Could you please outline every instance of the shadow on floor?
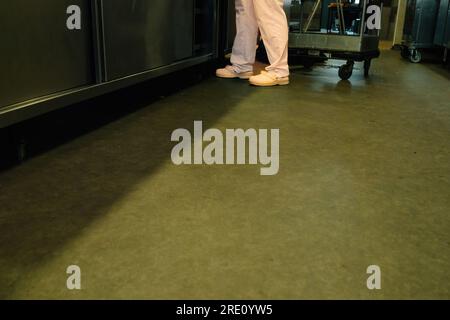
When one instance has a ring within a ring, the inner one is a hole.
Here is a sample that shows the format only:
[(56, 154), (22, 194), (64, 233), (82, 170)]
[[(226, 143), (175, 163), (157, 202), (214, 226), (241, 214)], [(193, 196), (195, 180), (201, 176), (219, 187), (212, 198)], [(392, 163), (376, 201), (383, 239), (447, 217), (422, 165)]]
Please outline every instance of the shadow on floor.
[[(421, 51), (423, 56), (422, 60), (419, 64), (425, 66), (434, 72), (438, 74), (444, 78), (450, 81), (450, 67), (449, 62), (445, 63), (444, 60), (444, 53), (442, 48), (434, 48), (430, 49), (424, 49)], [(400, 50), (392, 50), (397, 54), (400, 56)], [(403, 60), (409, 62), (409, 60), (405, 59)], [(410, 64), (414, 65), (413, 63)]]
[[(244, 86), (236, 93), (236, 82), (224, 82), (215, 102), (210, 100), (212, 87), (206, 82), (170, 96), (174, 89), (178, 90), (199, 81), (199, 73), (188, 70), (126, 90), (80, 104), (27, 123), (15, 128), (23, 133), (29, 141), (30, 160), (19, 166), (4, 168), (0, 175), (0, 299), (10, 296), (22, 275), (28, 273), (54, 256), (55, 252), (80, 233), (97, 219), (108, 212), (109, 208), (144, 178), (148, 178), (162, 164), (170, 161), (170, 152), (174, 144), (170, 140), (171, 133), (178, 128), (193, 128), (193, 120), (203, 120), (210, 126), (223, 116), (251, 91)], [(210, 74), (212, 66), (202, 66), (202, 75)]]
[(425, 64), (427, 68), (438, 74), (444, 78), (448, 80), (450, 80), (450, 65), (448, 61), (446, 66), (442, 62), (438, 63), (434, 62), (435, 63), (427, 63)]

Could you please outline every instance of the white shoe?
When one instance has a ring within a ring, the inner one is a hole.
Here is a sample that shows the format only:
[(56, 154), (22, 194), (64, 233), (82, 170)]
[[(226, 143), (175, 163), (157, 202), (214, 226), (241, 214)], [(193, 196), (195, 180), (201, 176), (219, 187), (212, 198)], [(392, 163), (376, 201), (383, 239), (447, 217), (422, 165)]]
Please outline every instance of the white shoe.
[(280, 85), (280, 86), (289, 84), (289, 76), (285, 77), (279, 77), (275, 74), (270, 72), (264, 71), (262, 71), (262, 73), (256, 76), (254, 76), (250, 77), (249, 81), (251, 85), (264, 87), (275, 86)]
[(236, 78), (243, 79), (247, 80), (254, 75), (253, 72), (242, 72), (240, 73), (235, 71), (234, 67), (229, 65), (224, 68), (216, 70), (216, 76), (220, 78), (232, 79)]

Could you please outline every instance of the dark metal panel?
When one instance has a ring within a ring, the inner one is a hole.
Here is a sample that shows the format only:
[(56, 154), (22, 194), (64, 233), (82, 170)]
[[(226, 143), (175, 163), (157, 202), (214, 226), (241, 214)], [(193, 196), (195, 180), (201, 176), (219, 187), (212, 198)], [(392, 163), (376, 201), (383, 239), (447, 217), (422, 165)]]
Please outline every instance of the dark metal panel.
[[(8, 29), (8, 37), (2, 35), (4, 41), (0, 41), (0, 66), (4, 72), (0, 74), (0, 129), (11, 125), (81, 101), (141, 82), (217, 58), (218, 38), (218, 9), (217, 2), (211, 5), (205, 0), (195, 0), (197, 21), (202, 29), (212, 23), (213, 35), (194, 37), (194, 0), (179, 0), (165, 1), (181, 7), (174, 12), (163, 6), (164, 10), (158, 12), (158, 6), (153, 7), (155, 17), (159, 16), (153, 23), (160, 22), (158, 28), (153, 28), (150, 35), (160, 37), (152, 38), (147, 35), (149, 47), (139, 47), (150, 51), (159, 47), (167, 50), (159, 50), (160, 62), (155, 64), (157, 56), (144, 54), (146, 65), (139, 65), (135, 72), (127, 70), (126, 75), (115, 78), (106, 78), (105, 29), (102, 6), (114, 0), (40, 0), (43, 5), (32, 4), (32, 10), (25, 10), (27, 0), (16, 0), (15, 6), (9, 5), (12, 18), (0, 20), (0, 32)], [(78, 32), (68, 39), (63, 37), (66, 21), (66, 9), (69, 4), (79, 4), (84, 14), (83, 33)], [(131, 50), (119, 52), (117, 58), (126, 66), (132, 66), (136, 57)], [(23, 22), (37, 16), (42, 18), (44, 22), (35, 21), (25, 28), (20, 27)], [(16, 81), (17, 75), (12, 79), (14, 69), (25, 71), (21, 81)], [(0, 19), (5, 17), (6, 5), (0, 5)], [(194, 40), (200, 49), (192, 59)], [(2, 107), (1, 99), (5, 97), (13, 101)], [(18, 54), (11, 55), (12, 49), (5, 50), (7, 46), (18, 49)], [(167, 29), (161, 29), (166, 21), (171, 21), (171, 26)], [(163, 40), (170, 44), (165, 47), (158, 44)], [(140, 1), (124, 1), (138, 5)], [(21, 89), (26, 89), (23, 95), (17, 94)], [(13, 95), (6, 91), (13, 91), (15, 99), (10, 99)], [(212, 49), (206, 42), (213, 41)], [(211, 11), (212, 18), (207, 16), (207, 11)], [(91, 13), (92, 22), (86, 18)], [(112, 38), (116, 37), (115, 33), (109, 32)], [(15, 67), (6, 68), (12, 62)], [(18, 30), (25, 31), (23, 37)], [(59, 32), (53, 32), (54, 25)], [(16, 82), (8, 83), (9, 78)], [(131, 35), (122, 33), (122, 37)]]
[(91, 0), (92, 24), (92, 30), (93, 35), (92, 39), (94, 58), (95, 73), (95, 77), (96, 83), (106, 82), (106, 73), (104, 45), (103, 23), (102, 10), (102, 0)]
[(231, 53), (236, 33), (236, 12), (235, 1), (233, 0), (228, 0), (228, 21), (227, 28), (226, 43), (227, 45), (226, 50)]
[(130, 1), (118, 0), (105, 0), (103, 4), (104, 33), (105, 39), (106, 73), (107, 80), (115, 79), (166, 65), (193, 56), (194, 4), (194, 0), (134, 0)]
[(407, 5), (407, 13), (405, 18), (404, 39), (407, 43), (411, 43), (411, 46), (418, 48), (428, 47), (432, 47), (434, 43), (434, 38), (439, 4), (439, 0), (408, 0)]
[(197, 56), (214, 52), (216, 39), (215, 33), (217, 32), (216, 19), (217, 4), (216, 0), (195, 0), (194, 33), (194, 56)]
[[(0, 4), (0, 30), (1, 34), (0, 49), (0, 107), (65, 90), (89, 84), (94, 81), (92, 58), (91, 29), (90, 15), (91, 6), (89, 0), (42, 0), (38, 1), (20, 0), (4, 1)], [(66, 28), (66, 10), (69, 5), (78, 5), (82, 10), (82, 30), (70, 31)]]
[(441, 46), (444, 44), (445, 38), (446, 28), (447, 22), (447, 18), (449, 7), (449, 0), (441, 0), (439, 10), (436, 26), (435, 36), (434, 41), (435, 44)]
[(446, 27), (445, 31), (444, 36), (443, 46), (447, 48), (450, 48), (450, 2), (449, 0), (449, 5), (447, 13)]
[(110, 82), (106, 82), (94, 85), (90, 85), (83, 87), (57, 93), (37, 99), (26, 101), (0, 109), (0, 129), (11, 125), (64, 107), (71, 104), (77, 103), (81, 101), (112, 92), (116, 90), (149, 80), (154, 78), (213, 60), (214, 56), (210, 54), (202, 56), (188, 59), (142, 73), (137, 74)]

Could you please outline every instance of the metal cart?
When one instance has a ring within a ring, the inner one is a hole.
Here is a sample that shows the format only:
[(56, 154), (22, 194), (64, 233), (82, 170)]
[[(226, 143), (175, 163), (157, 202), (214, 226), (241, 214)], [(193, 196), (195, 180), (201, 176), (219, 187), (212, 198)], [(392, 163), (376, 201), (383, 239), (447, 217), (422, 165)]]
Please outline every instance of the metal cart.
[(430, 48), (434, 47), (434, 42), (437, 17), (439, 8), (440, 0), (407, 0), (407, 9), (405, 18), (404, 35), (403, 37), (401, 54), (403, 58), (409, 59), (412, 63), (419, 63), (422, 59), (422, 49)]
[(338, 74), (341, 79), (347, 80), (352, 76), (355, 62), (364, 62), (364, 75), (368, 77), (371, 64), (371, 60), (380, 56), (379, 44), (379, 30), (367, 30), (367, 9), (369, 5), (374, 4), (381, 6), (380, 1), (367, 0), (352, 0), (348, 1), (338, 0), (331, 1), (327, 0), (285, 0), (285, 9), (288, 17), (290, 30), (289, 43), (290, 54), (307, 58), (312, 67), (316, 59), (328, 58), (346, 60), (345, 64), (340, 67)]

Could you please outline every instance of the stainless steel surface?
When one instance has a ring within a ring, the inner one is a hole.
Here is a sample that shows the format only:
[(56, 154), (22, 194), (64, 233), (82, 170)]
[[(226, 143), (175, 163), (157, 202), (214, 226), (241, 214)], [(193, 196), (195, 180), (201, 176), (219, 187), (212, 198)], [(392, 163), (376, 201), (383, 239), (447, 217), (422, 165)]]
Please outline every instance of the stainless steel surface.
[(100, 83), (106, 81), (106, 69), (104, 51), (104, 40), (103, 27), (102, 20), (103, 22), (102, 13), (102, 0), (91, 0), (92, 24), (92, 38), (94, 57), (94, 63), (95, 71), (96, 83)]
[(103, 24), (105, 40), (106, 72), (106, 80), (111, 80), (163, 66), (193, 56), (194, 4), (194, 0), (135, 0), (131, 1), (115, 0), (103, 0)]
[(217, 30), (218, 14), (217, 16), (218, 0), (194, 0), (195, 7), (194, 24), (194, 56), (212, 53), (215, 53), (215, 49), (218, 44)]
[[(365, 24), (360, 24), (359, 32), (352, 35), (345, 34), (345, 25), (340, 26), (340, 34), (331, 33), (327, 32), (327, 28), (317, 31), (308, 31), (311, 24), (312, 19), (316, 16), (319, 11), (319, 7), (325, 5), (328, 7), (328, 2), (322, 3), (322, 0), (316, 0), (309, 16), (305, 21), (299, 17), (293, 17), (293, 12), (291, 9), (293, 4), (293, 0), (285, 0), (284, 5), (287, 16), (300, 22), (300, 28), (296, 28), (296, 32), (290, 32), (289, 39), (289, 48), (311, 49), (327, 51), (333, 51), (361, 53), (377, 51), (379, 47), (379, 38), (378, 34), (369, 34), (369, 31), (365, 29)], [(361, 6), (361, 21), (366, 21), (366, 11), (367, 3), (363, 2)], [(338, 6), (342, 9), (337, 11), (342, 24), (344, 19), (344, 11), (338, 1)], [(302, 15), (302, 9), (298, 10)], [(302, 23), (306, 24), (303, 27)]]
[[(26, 0), (16, 0), (12, 1), (3, 1), (0, 5), (0, 30), (1, 34), (0, 61), (0, 107), (13, 104), (18, 102), (93, 83), (95, 78), (93, 62), (90, 15), (91, 5), (89, 0), (41, 0), (37, 3)], [(66, 10), (69, 5), (79, 5), (82, 10), (82, 30), (70, 31), (66, 28)]]
[(447, 21), (445, 35), (444, 44), (443, 42), (444, 47), (449, 48), (450, 48), (450, 5), (449, 7), (447, 17)]
[(36, 99), (29, 100), (2, 108), (0, 108), (0, 129), (11, 125), (58, 109), (68, 105), (72, 104), (104, 94), (154, 78), (176, 71), (212, 60), (215, 57), (210, 53), (209, 55), (202, 56), (184, 60), (165, 66), (148, 71), (136, 74), (116, 80), (60, 92)]
[(235, 0), (227, 0), (227, 15), (228, 19), (226, 37), (226, 48), (225, 48), (227, 53), (232, 51), (232, 46), (233, 48), (234, 41), (236, 34), (236, 15)]
[(436, 25), (438, 11), (440, 0), (407, 0), (407, 10), (405, 18), (404, 37), (403, 43), (409, 47), (414, 48), (425, 48), (434, 46), (434, 40)]
[[(7, 30), (2, 36), (0, 56), (1, 71), (0, 76), (0, 129), (68, 105), (138, 83), (156, 77), (215, 59), (217, 55), (219, 25), (217, 0), (137, 0), (129, 1), (107, 0), (41, 0), (38, 6), (24, 0), (18, 0), (11, 4), (0, 4), (0, 30)], [(66, 8), (72, 4), (80, 5), (83, 13), (83, 31), (67, 31), (66, 26)], [(211, 28), (206, 32), (200, 36), (195, 35), (194, 24), (199, 28)]]
[(315, 33), (291, 33), (289, 39), (289, 48), (301, 48), (336, 51), (349, 52), (368, 52), (378, 50), (379, 44), (379, 40), (378, 36), (363, 36), (362, 38), (358, 36), (330, 35)]
[(439, 46), (447, 46), (447, 42), (449, 41), (450, 33), (450, 0), (441, 0), (437, 21), (435, 34), (434, 43)]

